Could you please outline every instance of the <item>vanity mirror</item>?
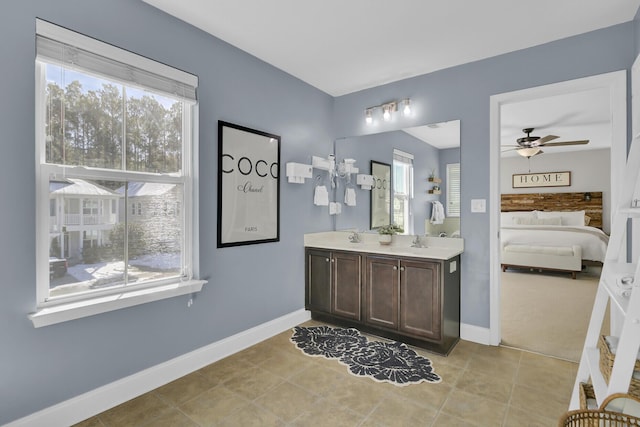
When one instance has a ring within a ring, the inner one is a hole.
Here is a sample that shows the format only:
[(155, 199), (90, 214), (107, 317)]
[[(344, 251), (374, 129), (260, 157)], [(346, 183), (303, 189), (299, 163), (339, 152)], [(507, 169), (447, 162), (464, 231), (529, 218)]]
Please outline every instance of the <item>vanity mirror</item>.
[[(454, 120), (440, 123), (375, 134), (352, 137), (340, 138), (335, 141), (334, 151), (337, 161), (347, 158), (355, 159), (360, 168), (360, 173), (374, 173), (366, 168), (367, 164), (381, 163), (389, 165), (391, 182), (389, 201), (389, 213), (376, 214), (375, 203), (376, 192), (365, 190), (355, 186), (355, 182), (339, 181), (335, 189), (335, 201), (343, 202), (346, 188), (354, 188), (357, 202), (355, 206), (344, 206), (341, 214), (335, 216), (335, 230), (357, 229), (367, 230), (381, 225), (383, 214), (387, 224), (392, 222), (402, 226), (406, 234), (420, 234), (439, 235), (444, 232), (449, 236), (460, 230), (459, 211), (460, 195), (459, 191), (460, 137), (460, 120)], [(443, 205), (445, 217), (441, 224), (431, 224), (433, 202), (439, 202)], [(440, 188), (439, 194), (433, 191), (434, 184)], [(442, 182), (428, 181), (431, 176)]]

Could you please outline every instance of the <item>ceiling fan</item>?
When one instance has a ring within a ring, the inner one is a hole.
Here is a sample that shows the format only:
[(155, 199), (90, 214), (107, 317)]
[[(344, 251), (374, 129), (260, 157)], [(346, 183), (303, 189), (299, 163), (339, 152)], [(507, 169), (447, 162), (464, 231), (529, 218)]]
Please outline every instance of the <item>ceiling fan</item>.
[(534, 130), (534, 128), (524, 128), (523, 131), (527, 136), (516, 139), (517, 145), (502, 146), (505, 147), (512, 147), (502, 151), (510, 151), (515, 150), (521, 155), (528, 158), (543, 153), (541, 147), (551, 147), (575, 145), (584, 145), (589, 143), (589, 140), (564, 141), (560, 142), (549, 142), (559, 138), (559, 136), (553, 135), (549, 135), (542, 137), (530, 135)]

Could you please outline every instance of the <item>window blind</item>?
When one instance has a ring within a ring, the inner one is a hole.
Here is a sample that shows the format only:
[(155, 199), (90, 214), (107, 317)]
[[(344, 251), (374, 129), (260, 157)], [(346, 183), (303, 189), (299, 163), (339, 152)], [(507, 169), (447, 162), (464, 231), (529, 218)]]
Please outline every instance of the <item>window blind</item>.
[(192, 103), (197, 102), (197, 91), (198, 77), (191, 74), (99, 41), (41, 20), (36, 21), (36, 43), (37, 59), (71, 69), (109, 78), (131, 86), (146, 90), (151, 90), (158, 93)]
[(455, 163), (453, 164), (447, 164), (447, 179), (446, 183), (447, 203), (447, 216), (460, 217), (460, 163)]

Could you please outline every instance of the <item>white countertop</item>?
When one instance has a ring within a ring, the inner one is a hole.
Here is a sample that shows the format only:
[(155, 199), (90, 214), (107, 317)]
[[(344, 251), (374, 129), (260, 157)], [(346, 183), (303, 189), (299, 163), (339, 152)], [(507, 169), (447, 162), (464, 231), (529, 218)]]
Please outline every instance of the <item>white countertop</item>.
[(415, 236), (397, 235), (393, 237), (393, 241), (389, 246), (378, 243), (378, 233), (360, 233), (361, 243), (352, 243), (349, 239), (350, 231), (336, 231), (334, 232), (309, 233), (304, 235), (304, 247), (310, 247), (348, 251), (361, 252), (408, 257), (412, 257), (429, 259), (448, 260), (462, 253), (464, 249), (464, 242), (462, 238), (421, 237), (421, 241), (426, 244), (424, 248), (410, 247)]

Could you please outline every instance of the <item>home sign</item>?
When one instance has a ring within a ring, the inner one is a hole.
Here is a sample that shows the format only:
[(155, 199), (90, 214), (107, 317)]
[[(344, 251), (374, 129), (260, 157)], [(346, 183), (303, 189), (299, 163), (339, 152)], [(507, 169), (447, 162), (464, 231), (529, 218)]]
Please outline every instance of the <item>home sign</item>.
[(512, 179), (512, 187), (515, 188), (544, 187), (550, 187), (571, 186), (571, 172), (566, 171), (564, 172), (549, 172), (539, 173), (517, 174), (513, 174)]

